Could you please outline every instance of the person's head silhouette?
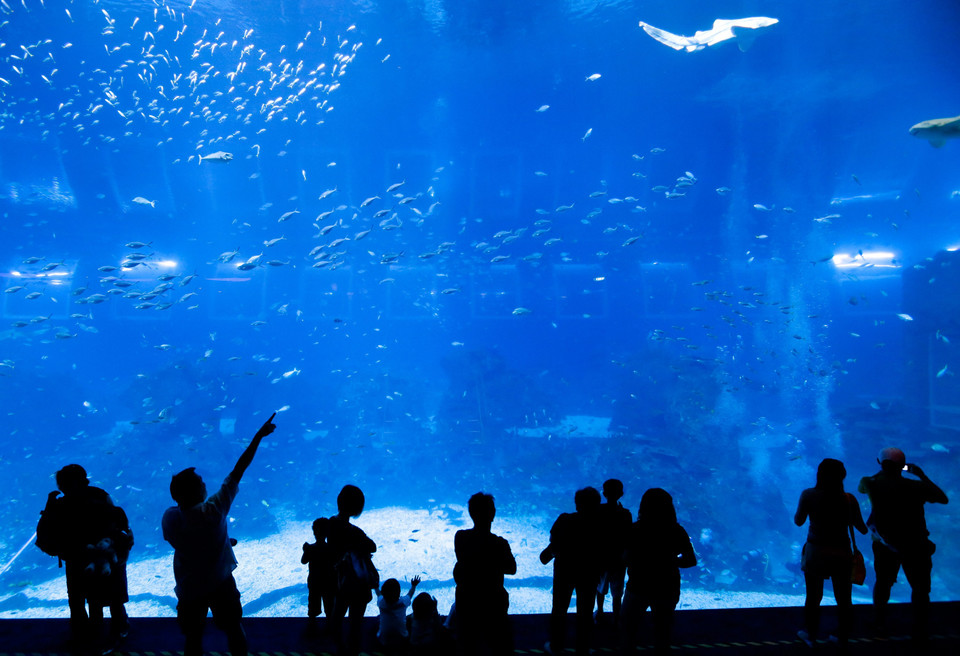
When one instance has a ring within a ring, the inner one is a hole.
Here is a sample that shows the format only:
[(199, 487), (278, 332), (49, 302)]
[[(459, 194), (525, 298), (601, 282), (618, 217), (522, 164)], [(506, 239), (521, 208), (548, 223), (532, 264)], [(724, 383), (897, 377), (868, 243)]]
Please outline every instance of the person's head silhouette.
[(877, 460), (883, 470), (889, 473), (899, 473), (906, 466), (906, 460), (904, 452), (898, 448), (894, 447), (888, 447), (883, 449), (879, 452)]
[(818, 467), (816, 487), (822, 490), (831, 491), (843, 491), (843, 481), (846, 475), (845, 467), (841, 461), (831, 458), (825, 458)]
[(381, 589), (381, 593), (385, 601), (391, 604), (394, 604), (400, 599), (401, 587), (398, 581), (394, 578), (390, 578), (383, 582)]
[(651, 488), (646, 491), (641, 499), (638, 514), (638, 519), (648, 524), (663, 526), (677, 523), (676, 513), (671, 494), (660, 488)]
[(622, 482), (618, 479), (609, 479), (604, 482), (602, 489), (604, 497), (611, 503), (617, 502), (623, 495), (624, 491)]
[(475, 525), (480, 528), (484, 527), (489, 528), (492, 524), (496, 512), (494, 498), (491, 494), (479, 492), (470, 497), (468, 504), (468, 512)]
[(324, 542), (327, 536), (329, 529), (329, 518), (321, 517), (313, 521), (312, 528), (314, 536), (317, 542)]
[(579, 490), (575, 493), (575, 505), (578, 513), (590, 514), (598, 510), (601, 504), (601, 495), (594, 487), (587, 487)]
[(360, 516), (364, 508), (365, 502), (365, 498), (363, 493), (359, 487), (351, 484), (347, 484), (342, 489), (337, 498), (338, 514), (344, 517), (351, 518)]
[(181, 508), (189, 508), (194, 506), (203, 502), (206, 497), (206, 486), (199, 474), (196, 473), (195, 468), (191, 467), (181, 471), (173, 476), (170, 485), (170, 492), (173, 499)]
[(58, 489), (65, 495), (71, 494), (80, 491), (89, 485), (89, 480), (86, 472), (83, 467), (78, 464), (68, 464), (56, 472), (56, 481)]

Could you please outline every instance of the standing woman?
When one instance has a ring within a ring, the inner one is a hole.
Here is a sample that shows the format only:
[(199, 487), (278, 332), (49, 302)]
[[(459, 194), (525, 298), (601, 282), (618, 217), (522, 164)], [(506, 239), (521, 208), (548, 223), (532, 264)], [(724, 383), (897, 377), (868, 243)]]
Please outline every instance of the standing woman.
[(672, 496), (660, 487), (645, 491), (640, 503), (637, 521), (630, 526), (624, 555), (628, 572), (628, 579), (621, 609), (622, 653), (626, 656), (634, 654), (638, 623), (648, 608), (652, 610), (655, 654), (667, 654), (670, 650), (671, 631), (676, 607), (679, 603), (681, 579), (679, 569), (697, 565), (696, 555), (686, 530), (678, 523)]
[[(363, 620), (367, 604), (372, 600), (372, 589), (379, 587), (378, 574), (370, 558), (377, 548), (376, 543), (368, 537), (362, 529), (350, 523), (350, 519), (359, 517), (365, 507), (365, 497), (360, 488), (349, 483), (343, 487), (337, 498), (338, 513), (329, 519), (327, 526), (327, 542), (338, 573), (338, 582), (331, 622), (332, 631), (339, 642), (338, 653), (344, 656), (354, 656), (360, 652)], [(349, 621), (345, 640), (342, 631), (343, 620), (349, 613)]]
[(797, 526), (802, 526), (809, 516), (810, 522), (806, 543), (803, 548), (801, 563), (806, 585), (805, 616), (805, 628), (797, 634), (810, 647), (817, 639), (820, 621), (820, 607), (825, 579), (832, 579), (834, 594), (838, 610), (838, 637), (841, 643), (846, 643), (852, 621), (852, 589), (851, 576), (853, 559), (851, 526), (864, 535), (867, 531), (858, 502), (854, 496), (844, 491), (843, 483), (846, 473), (844, 466), (838, 459), (826, 458), (818, 466), (816, 487), (802, 491), (794, 520)]

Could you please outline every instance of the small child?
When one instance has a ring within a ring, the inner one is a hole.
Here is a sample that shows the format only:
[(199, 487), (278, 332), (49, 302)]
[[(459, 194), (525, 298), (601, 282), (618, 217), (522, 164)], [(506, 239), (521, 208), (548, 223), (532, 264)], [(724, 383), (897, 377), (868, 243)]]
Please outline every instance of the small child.
[(406, 623), (406, 609), (411, 606), (413, 594), (421, 580), (419, 576), (414, 576), (411, 580), (411, 587), (406, 595), (400, 596), (400, 585), (398, 581), (392, 578), (385, 581), (380, 589), (377, 589), (377, 605), (380, 612), (380, 617), (377, 637), (381, 644), (388, 647), (403, 645), (408, 641), (408, 633)]
[(313, 523), (312, 528), (316, 540), (315, 544), (304, 543), (301, 563), (309, 566), (307, 583), (308, 587), (308, 618), (315, 619), (323, 610), (329, 618), (333, 611), (333, 606), (337, 585), (337, 581), (330, 546), (326, 543), (329, 519), (325, 518), (318, 518)]
[(428, 656), (441, 653), (440, 649), (445, 641), (446, 632), (439, 614), (437, 600), (426, 592), (422, 592), (414, 598), (412, 605), (412, 613), (410, 619), (410, 643), (414, 654)]

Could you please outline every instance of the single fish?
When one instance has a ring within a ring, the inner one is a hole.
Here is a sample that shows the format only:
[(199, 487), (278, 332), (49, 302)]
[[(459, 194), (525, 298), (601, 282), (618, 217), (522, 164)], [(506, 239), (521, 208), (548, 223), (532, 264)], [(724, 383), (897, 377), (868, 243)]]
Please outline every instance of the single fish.
[(935, 148), (943, 147), (948, 139), (955, 139), (960, 138), (960, 115), (952, 118), (946, 118), (934, 119), (923, 121), (912, 126), (909, 130), (910, 135), (927, 140)]
[(222, 253), (218, 257), (218, 262), (223, 263), (228, 263), (232, 261), (239, 253), (239, 249)]
[(691, 37), (676, 35), (641, 21), (639, 25), (646, 33), (656, 40), (678, 51), (694, 52), (734, 39), (742, 53), (749, 49), (756, 37), (760, 29), (767, 28), (779, 22), (778, 19), (765, 17), (749, 17), (740, 19), (716, 19), (711, 29), (697, 32)]
[(198, 161), (231, 161), (234, 155), (228, 152), (221, 151), (217, 151), (208, 155), (200, 156)]
[(143, 197), (137, 196), (132, 199), (132, 202), (141, 205), (148, 205), (155, 208), (156, 202), (155, 200), (151, 201)]

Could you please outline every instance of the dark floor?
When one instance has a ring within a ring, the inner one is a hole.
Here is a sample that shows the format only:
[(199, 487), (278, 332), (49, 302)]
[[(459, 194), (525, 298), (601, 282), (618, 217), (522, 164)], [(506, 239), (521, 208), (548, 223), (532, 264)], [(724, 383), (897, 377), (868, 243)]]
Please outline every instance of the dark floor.
[[(760, 609), (694, 610), (678, 612), (674, 632), (674, 651), (688, 653), (777, 655), (806, 653), (811, 651), (795, 637), (803, 615), (801, 608), (764, 608)], [(891, 605), (887, 639), (872, 637), (872, 607), (857, 605), (855, 630), (847, 654), (927, 654), (960, 656), (960, 602), (933, 603), (930, 640), (925, 652), (919, 649), (909, 640), (910, 606), (902, 604)], [(334, 652), (334, 645), (322, 636), (323, 620), (311, 631), (305, 618), (248, 618), (244, 620), (252, 654), (266, 656), (309, 656)], [(0, 620), (0, 656), (16, 654), (34, 656), (67, 654), (68, 625), (66, 620)], [(182, 650), (182, 639), (173, 618), (134, 618), (129, 636), (116, 653), (124, 655), (174, 654)], [(545, 614), (512, 616), (517, 654), (542, 654), (547, 622)], [(602, 623), (594, 635), (594, 650), (601, 654), (615, 651), (617, 638), (612, 629)], [(225, 653), (225, 643), (221, 634), (209, 623), (205, 643), (208, 654)], [(364, 649), (371, 653), (378, 652), (374, 636), (376, 618), (366, 618)], [(824, 609), (823, 629), (826, 635), (836, 624), (833, 607)], [(650, 653), (648, 624), (641, 627), (638, 651)], [(841, 653), (837, 645), (821, 642), (815, 650), (823, 654)], [(572, 629), (573, 615), (568, 623)]]

